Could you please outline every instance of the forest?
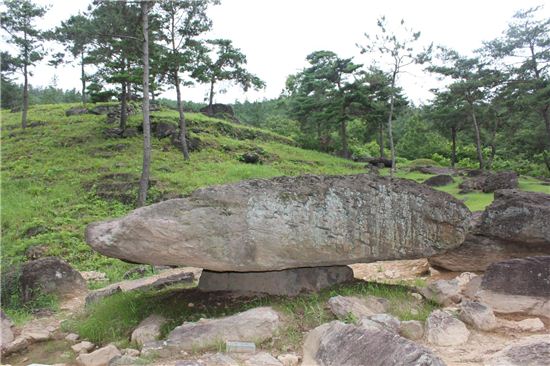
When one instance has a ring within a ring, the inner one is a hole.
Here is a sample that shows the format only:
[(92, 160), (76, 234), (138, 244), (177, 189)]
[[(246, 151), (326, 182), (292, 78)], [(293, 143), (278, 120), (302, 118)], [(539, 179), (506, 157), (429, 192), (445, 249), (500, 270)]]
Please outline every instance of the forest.
[[(443, 166), (517, 171), (522, 174), (541, 177), (550, 175), (550, 88), (549, 84), (550, 44), (550, 19), (540, 18), (540, 7), (517, 11), (500, 38), (486, 41), (470, 55), (463, 55), (440, 44), (420, 48), (421, 31), (410, 29), (404, 20), (392, 27), (385, 17), (378, 19), (378, 33), (364, 35), (363, 42), (357, 44), (357, 52), (373, 60), (370, 64), (358, 64), (351, 58), (344, 58), (329, 50), (314, 50), (305, 56), (307, 67), (288, 77), (284, 92), (275, 100), (236, 102), (233, 108), (240, 123), (271, 130), (292, 138), (302, 147), (330, 153), (349, 159), (360, 160), (370, 157), (388, 157), (394, 165), (416, 159), (428, 159)], [(49, 10), (27, 1), (5, 1), (7, 10), (2, 16), (2, 26), (13, 51), (2, 53), (2, 108), (23, 108), (22, 127), (26, 124), (25, 111), (29, 104), (75, 102), (79, 97), (83, 104), (118, 100), (120, 104), (119, 128), (126, 129), (128, 102), (144, 100), (144, 26), (147, 30), (148, 98), (153, 103), (165, 104), (180, 111), (179, 129), (183, 137), (182, 152), (185, 159), (189, 159), (185, 141), (185, 111), (200, 108), (200, 103), (184, 102), (185, 88), (194, 83), (209, 84), (210, 90), (206, 104), (211, 109), (219, 83), (228, 82), (241, 86), (243, 90), (260, 89), (265, 85), (260, 76), (248, 72), (246, 55), (229, 39), (206, 39), (205, 34), (213, 27), (207, 10), (218, 1), (191, 1), (119, 2), (96, 1), (83, 13), (72, 16), (53, 29), (41, 31), (34, 26)], [(54, 67), (62, 63), (78, 64), (81, 70), (81, 90), (61, 91), (54, 85), (40, 89), (32, 88), (31, 69), (36, 62), (47, 62)], [(414, 64), (421, 65), (423, 72), (441, 78), (443, 86), (433, 91), (434, 99), (421, 105), (414, 105), (399, 84), (398, 78)], [(158, 96), (167, 89), (176, 89), (177, 101), (159, 100)], [(54, 41), (64, 46), (64, 52), (54, 52), (43, 47), (44, 41)], [(19, 85), (20, 75), (25, 82)]]

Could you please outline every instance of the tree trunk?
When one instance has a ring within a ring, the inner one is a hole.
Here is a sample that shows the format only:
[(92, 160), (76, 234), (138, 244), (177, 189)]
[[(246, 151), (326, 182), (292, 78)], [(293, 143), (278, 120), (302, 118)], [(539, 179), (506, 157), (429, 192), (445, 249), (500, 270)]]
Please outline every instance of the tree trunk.
[(142, 10), (143, 34), (143, 103), (142, 107), (143, 111), (143, 135), (144, 137), (143, 162), (142, 174), (140, 179), (139, 190), (137, 205), (139, 207), (144, 206), (146, 201), (150, 175), (151, 151), (151, 138), (149, 108), (149, 45), (148, 2), (144, 0), (141, 4)]
[(22, 127), (24, 130), (27, 126), (27, 117), (29, 102), (28, 81), (28, 73), (27, 64), (25, 60), (24, 67), (24, 79), (23, 96), (22, 117)]
[(389, 139), (391, 154), (391, 162), (392, 160), (390, 175), (392, 179), (395, 172), (395, 163), (396, 157), (394, 143), (393, 138), (392, 117), (393, 119), (394, 104), (395, 84), (397, 71), (393, 71), (391, 87), (390, 106), (390, 111), (388, 121), (388, 129)]
[(479, 164), (479, 168), (480, 170), (484, 169), (484, 165), (482, 152), (481, 143), (480, 132), (476, 116), (474, 107), (473, 102), (470, 102), (471, 111), (473, 124), (474, 124), (476, 143), (477, 156)]
[(491, 140), (490, 145), (491, 151), (487, 164), (487, 168), (488, 170), (492, 170), (492, 166), (496, 153), (496, 134), (498, 129), (499, 123), (499, 117), (496, 117), (495, 121), (491, 135)]
[(350, 157), (347, 138), (346, 120), (342, 119), (340, 123), (340, 132), (341, 136), (342, 148), (343, 157), (347, 159), (351, 158)]
[(188, 144), (187, 143), (186, 122), (183, 108), (183, 104), (181, 98), (180, 81), (176, 70), (174, 74), (175, 85), (177, 94), (177, 104), (179, 115), (179, 138), (182, 146), (182, 150), (185, 160), (189, 160)]
[(454, 169), (457, 161), (456, 160), (456, 140), (457, 134), (456, 127), (451, 127), (452, 150), (451, 151), (451, 168)]
[(84, 52), (81, 52), (81, 73), (82, 93), (82, 102), (85, 107), (86, 105), (86, 80), (85, 69), (84, 64), (85, 66), (84, 59)]
[(380, 157), (383, 158), (385, 157), (384, 144), (384, 137), (383, 122), (380, 122), (379, 125), (379, 142), (378, 140), (380, 152)]
[(212, 77), (210, 89), (209, 101), (208, 110), (210, 115), (214, 114), (213, 113), (213, 105), (214, 87), (215, 81)]
[(123, 131), (126, 129), (127, 117), (127, 86), (126, 82), (122, 82), (121, 85), (121, 91), (122, 89), (121, 97), (120, 118), (119, 124), (119, 128)]

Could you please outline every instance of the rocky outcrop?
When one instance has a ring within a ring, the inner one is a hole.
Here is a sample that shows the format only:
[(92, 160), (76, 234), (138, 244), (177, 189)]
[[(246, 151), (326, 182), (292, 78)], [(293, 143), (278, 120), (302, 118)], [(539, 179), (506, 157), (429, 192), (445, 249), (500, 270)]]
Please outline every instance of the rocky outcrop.
[(165, 341), (151, 342), (146, 343), (142, 349), (142, 354), (153, 353), (163, 354), (164, 351), (169, 354), (175, 349), (186, 351), (198, 350), (210, 347), (227, 340), (237, 341), (242, 341), (261, 342), (271, 338), (280, 325), (280, 319), (279, 314), (269, 307), (260, 307), (230, 316), (217, 319), (203, 319), (197, 322), (191, 323), (185, 323), (171, 331)]
[(492, 263), (513, 258), (550, 255), (550, 195), (536, 192), (524, 192), (516, 190), (500, 190), (494, 193), (495, 199), (492, 204), (488, 206), (475, 226), (462, 245), (447, 252), (430, 257), (429, 261), (431, 265), (454, 271), (483, 271)]
[(441, 175), (453, 175), (456, 173), (453, 169), (444, 167), (430, 166), (415, 166), (410, 169), (410, 171), (417, 171), (424, 174)]
[(459, 186), (461, 193), (468, 193), (472, 191), (482, 191), (486, 193), (494, 192), (501, 189), (518, 189), (518, 177), (516, 173), (511, 171), (493, 172), (474, 170), (467, 173), (470, 178), (464, 180)]
[(454, 181), (451, 175), (441, 174), (442, 175), (437, 175), (429, 178), (422, 183), (433, 187), (445, 186), (453, 183)]
[(242, 295), (255, 294), (265, 294), (289, 296), (296, 296), (303, 292), (315, 292), (327, 287), (353, 280), (353, 272), (351, 268), (347, 266), (336, 266), (332, 267), (322, 267), (290, 269), (278, 271), (258, 272), (215, 272), (204, 270), (201, 275), (199, 282), (199, 289), (203, 291), (227, 291)]
[(351, 316), (357, 320), (366, 317), (377, 314), (384, 313), (389, 309), (389, 301), (386, 299), (370, 296), (362, 298), (351, 296), (342, 296), (338, 295), (330, 298), (328, 301), (328, 305), (332, 313), (340, 319), (345, 319)]
[(313, 366), (320, 365), (332, 366), (349, 365), (362, 365), (377, 366), (388, 365), (419, 366), (444, 366), (444, 362), (429, 350), (392, 332), (374, 327), (360, 327), (338, 321), (333, 322), (322, 325), (309, 332), (305, 340), (303, 351), (303, 365)]
[(148, 342), (151, 342), (157, 340), (161, 333), (161, 329), (162, 325), (166, 322), (165, 318), (161, 316), (156, 314), (152, 314), (142, 321), (131, 334), (131, 341), (136, 344), (140, 346)]
[(545, 366), (549, 364), (550, 356), (550, 335), (543, 335), (541, 336), (533, 336), (524, 338), (506, 347), (502, 350), (490, 356), (485, 360), (484, 365), (489, 366)]
[(254, 180), (197, 190), (187, 198), (170, 200), (138, 209), (123, 218), (88, 225), (86, 232), (87, 242), (96, 250), (105, 255), (139, 263), (174, 265), (190, 265), (216, 271), (265, 271), (304, 267), (328, 266), (393, 259), (408, 259), (426, 257), (455, 247), (462, 243), (469, 226), (469, 210), (459, 201), (447, 194), (410, 181), (377, 177), (365, 174), (345, 176), (317, 176), (281, 177), (265, 180)]
[(493, 308), (495, 312), (506, 313), (522, 313), (550, 317), (550, 256), (532, 257), (511, 260), (495, 263), (488, 267), (483, 277), (480, 289), (476, 295), (480, 300)]
[(74, 270), (70, 265), (63, 260), (57, 257), (46, 257), (36, 260), (27, 262), (22, 265), (20, 269), (19, 283), (21, 290), (21, 299), (25, 302), (30, 301), (40, 294), (53, 294), (62, 298), (70, 298), (86, 292), (87, 288), (86, 282), (78, 271)]

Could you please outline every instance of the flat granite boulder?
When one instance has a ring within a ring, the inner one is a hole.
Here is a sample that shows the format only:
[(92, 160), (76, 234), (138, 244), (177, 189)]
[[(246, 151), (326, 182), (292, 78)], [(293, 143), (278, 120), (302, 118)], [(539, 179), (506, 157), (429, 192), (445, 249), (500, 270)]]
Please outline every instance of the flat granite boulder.
[(362, 327), (343, 323), (339, 321), (335, 321), (321, 325), (309, 332), (305, 340), (303, 350), (303, 365), (312, 366), (339, 366), (343, 365), (356, 366), (380, 366), (391, 365), (414, 366), (445, 366), (444, 362), (428, 349), (392, 332), (374, 327)]
[(253, 180), (197, 190), (187, 198), (169, 200), (135, 210), (123, 218), (91, 224), (86, 228), (86, 241), (96, 250), (105, 255), (133, 262), (160, 265), (189, 265), (216, 271), (233, 271), (242, 272), (280, 270), (290, 268), (330, 266), (383, 260), (423, 258), (456, 247), (462, 243), (469, 227), (470, 212), (464, 204), (450, 195), (411, 181), (360, 174), (341, 176), (319, 176), (279, 177), (267, 180)]

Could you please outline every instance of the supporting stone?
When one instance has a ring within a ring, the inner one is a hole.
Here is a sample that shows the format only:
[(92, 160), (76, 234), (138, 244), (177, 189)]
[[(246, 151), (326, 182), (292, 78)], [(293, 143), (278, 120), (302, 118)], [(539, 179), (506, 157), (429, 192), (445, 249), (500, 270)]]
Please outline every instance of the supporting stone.
[(295, 296), (303, 292), (314, 292), (333, 285), (353, 280), (353, 272), (349, 266), (333, 266), (331, 267), (297, 268), (278, 271), (256, 272), (216, 272), (204, 270), (200, 278), (199, 285), (199, 289), (203, 291), (228, 291), (243, 294), (250, 294), (259, 293), (275, 295)]

